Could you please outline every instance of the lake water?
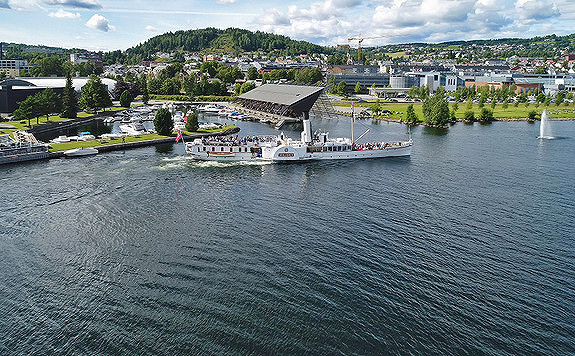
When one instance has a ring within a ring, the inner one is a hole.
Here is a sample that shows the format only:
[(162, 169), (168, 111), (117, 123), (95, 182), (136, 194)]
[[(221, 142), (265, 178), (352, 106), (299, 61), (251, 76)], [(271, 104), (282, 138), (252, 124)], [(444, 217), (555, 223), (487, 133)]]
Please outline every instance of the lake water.
[[(237, 355), (300, 354), (345, 355), (418, 354), (520, 355), (533, 354), (563, 355), (575, 353), (575, 122), (551, 122), (557, 140), (538, 140), (539, 124), (498, 122), (487, 126), (458, 124), (443, 132), (419, 127), (412, 130), (414, 146), (411, 158), (287, 164), (196, 163), (186, 158), (182, 144), (107, 153), (83, 159), (60, 159), (1, 167), (0, 262), (0, 355), (123, 355), (226, 354)], [(356, 136), (370, 127), (366, 140), (405, 138), (405, 127), (397, 124), (362, 121), (356, 127)], [(349, 120), (313, 120), (313, 126), (336, 136), (348, 136)], [(271, 126), (239, 121), (243, 135), (278, 133)], [(285, 127), (286, 134), (297, 138), (298, 129)]]

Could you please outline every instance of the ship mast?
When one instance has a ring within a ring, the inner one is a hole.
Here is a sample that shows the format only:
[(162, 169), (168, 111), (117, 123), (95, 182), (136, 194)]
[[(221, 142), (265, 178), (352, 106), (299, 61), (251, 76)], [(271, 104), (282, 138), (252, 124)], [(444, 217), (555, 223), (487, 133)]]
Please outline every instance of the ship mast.
[(351, 104), (351, 142), (353, 148), (354, 142), (354, 110), (353, 101)]

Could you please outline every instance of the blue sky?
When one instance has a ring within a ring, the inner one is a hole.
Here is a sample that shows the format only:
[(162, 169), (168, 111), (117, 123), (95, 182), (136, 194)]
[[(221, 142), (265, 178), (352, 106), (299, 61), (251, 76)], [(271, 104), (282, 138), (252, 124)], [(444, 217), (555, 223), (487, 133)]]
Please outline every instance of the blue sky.
[(0, 0), (0, 41), (95, 50), (124, 50), (156, 35), (170, 31), (215, 27), (221, 28), (234, 27), (277, 33), (323, 45), (345, 44), (349, 36), (379, 37), (363, 41), (365, 46), (418, 41), (430, 42), (511, 37), (529, 37), (548, 34), (566, 35), (575, 31), (575, 0), (322, 0), (318, 1), (240, 0), (180, 0), (166, 1), (132, 0), (117, 1), (101, 0)]

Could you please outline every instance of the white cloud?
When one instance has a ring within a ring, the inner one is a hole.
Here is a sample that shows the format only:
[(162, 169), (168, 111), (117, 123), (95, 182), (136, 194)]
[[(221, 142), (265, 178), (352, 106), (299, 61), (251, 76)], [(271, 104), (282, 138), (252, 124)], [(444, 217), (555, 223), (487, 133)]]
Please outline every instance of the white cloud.
[(289, 5), (286, 13), (275, 8), (266, 10), (255, 22), (257, 29), (284, 35), (297, 39), (306, 39), (311, 40), (316, 43), (320, 42), (325, 43), (327, 39), (332, 39), (338, 36), (345, 37), (351, 32), (357, 32), (357, 25), (366, 22), (365, 18), (359, 14), (351, 14), (358, 5), (362, 4), (362, 0), (326, 0), (311, 3), (308, 8), (303, 8), (297, 5)]
[(158, 30), (153, 26), (151, 25), (147, 25), (145, 28), (146, 31), (155, 32)]
[(290, 21), (288, 17), (284, 15), (274, 8), (275, 9), (268, 9), (259, 17), (258, 22), (263, 25), (278, 26), (282, 26), (289, 25)]
[(94, 14), (86, 23), (86, 26), (91, 28), (100, 30), (106, 32), (115, 30), (115, 27), (109, 24), (109, 21), (104, 17), (98, 14)]
[(81, 17), (82, 16), (78, 13), (74, 13), (66, 11), (62, 9), (57, 10), (59, 11), (53, 12), (48, 14), (48, 16), (55, 18), (68, 19), (77, 19)]
[(236, 0), (217, 0), (217, 3), (222, 4), (232, 4), (236, 2)]
[(560, 14), (558, 7), (555, 3), (549, 3), (548, 1), (534, 0), (518, 0), (515, 5), (518, 14), (522, 19), (527, 20), (540, 20), (559, 16)]
[(60, 5), (74, 8), (93, 9), (99, 9), (103, 6), (96, 0), (41, 0), (45, 3), (51, 5)]

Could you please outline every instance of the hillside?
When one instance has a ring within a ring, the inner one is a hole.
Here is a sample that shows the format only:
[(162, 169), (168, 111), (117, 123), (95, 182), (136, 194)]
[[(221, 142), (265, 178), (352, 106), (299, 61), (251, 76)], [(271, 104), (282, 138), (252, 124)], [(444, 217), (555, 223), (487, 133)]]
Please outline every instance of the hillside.
[(332, 49), (303, 41), (295, 41), (286, 36), (267, 33), (258, 31), (254, 32), (247, 30), (235, 28), (229, 28), (224, 30), (213, 28), (171, 32), (153, 37), (143, 43), (128, 49), (124, 52), (116, 51), (105, 54), (104, 60), (108, 63), (119, 62), (131, 64), (148, 59), (152, 59), (156, 52), (200, 52), (217, 54), (251, 52), (260, 50), (266, 53), (275, 50), (290, 55), (317, 53), (330, 53)]
[(448, 51), (448, 55), (454, 55), (458, 52), (462, 54), (469, 59), (477, 60), (482, 59), (499, 58), (504, 59), (512, 56), (552, 58), (564, 55), (567, 53), (575, 53), (575, 34), (563, 36), (557, 36), (553, 34), (549, 35), (530, 38), (511, 38), (465, 41), (452, 41), (440, 43), (416, 43), (387, 45), (370, 49), (372, 54), (381, 53), (386, 53), (407, 52), (413, 55), (425, 57), (438, 53)]

